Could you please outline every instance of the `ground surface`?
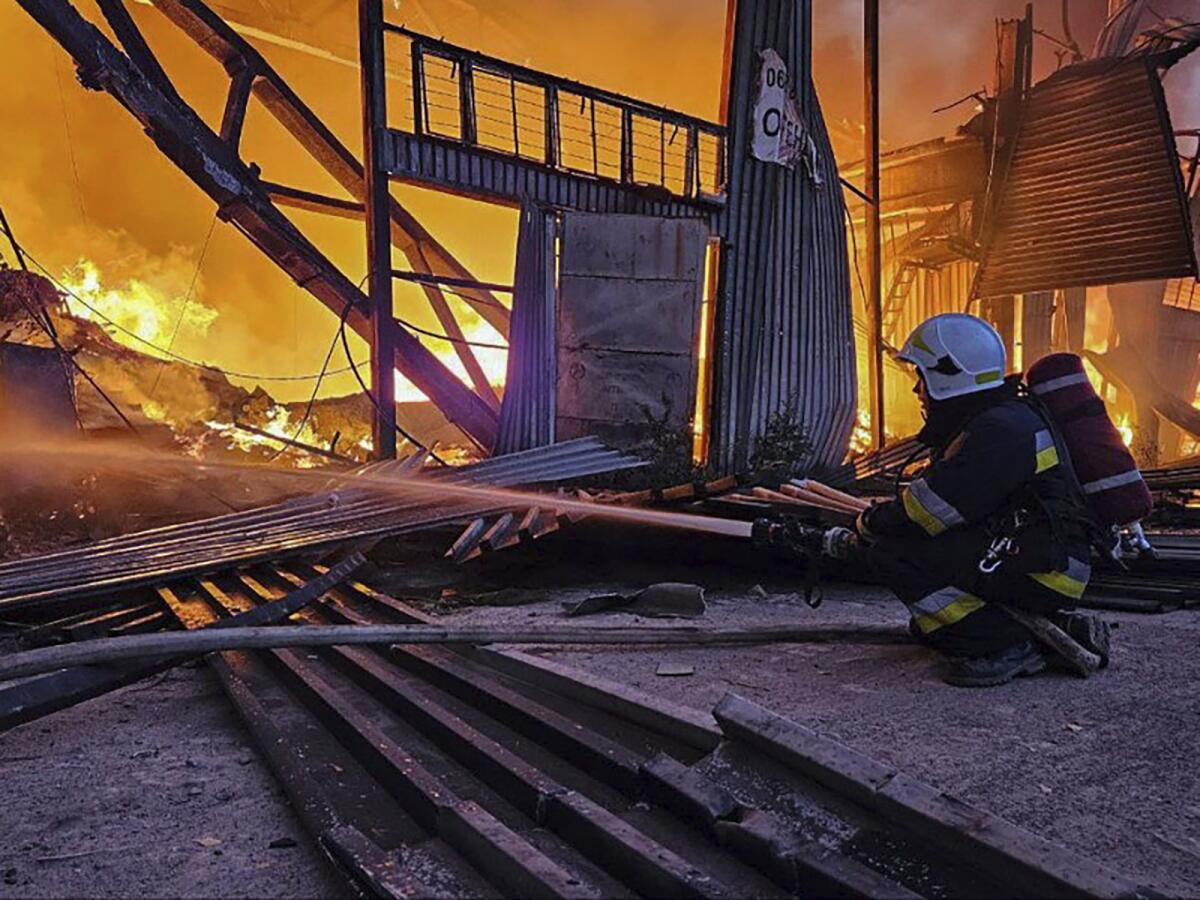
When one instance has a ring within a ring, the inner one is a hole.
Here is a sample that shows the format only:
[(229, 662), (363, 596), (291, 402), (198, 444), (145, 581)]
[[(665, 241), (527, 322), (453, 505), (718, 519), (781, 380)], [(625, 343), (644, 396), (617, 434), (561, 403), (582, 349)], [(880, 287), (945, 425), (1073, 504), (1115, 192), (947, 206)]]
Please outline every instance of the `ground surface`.
[[(0, 818), (0, 897), (314, 897), (345, 893), (344, 884), (308, 839), (207, 668), (185, 667), (0, 735), (0, 782), (5, 790)], [(272, 849), (272, 841), (294, 845)]]
[[(1160, 616), (1110, 615), (1119, 624), (1110, 668), (1085, 682), (1068, 675), (1043, 675), (985, 691), (954, 688), (939, 681), (940, 663), (932, 653), (917, 646), (788, 646), (687, 649), (541, 648), (535, 652), (699, 709), (709, 710), (727, 692), (737, 693), (940, 787), (946, 791), (1173, 896), (1200, 897), (1200, 774), (1192, 755), (1200, 742), (1200, 613), (1182, 612)], [(902, 608), (879, 592), (833, 589), (820, 610), (810, 610), (796, 594), (755, 596), (710, 593), (707, 620), (724, 625), (843, 621), (904, 624)], [(523, 625), (563, 622), (556, 603), (525, 607)], [(457, 614), (462, 621), (501, 621), (501, 610), (485, 609)], [(695, 667), (692, 676), (656, 676), (662, 662)], [(634, 617), (618, 614), (591, 618), (599, 624), (633, 624)]]
[[(1177, 896), (1200, 896), (1200, 782), (1193, 756), (1200, 743), (1200, 612), (1159, 616), (1111, 615), (1120, 624), (1111, 669), (1085, 682), (1062, 675), (1041, 676), (981, 692), (941, 684), (936, 657), (911, 646), (783, 646), (740, 648), (616, 650), (592, 647), (538, 648), (537, 652), (705, 711), (731, 690), (879, 758), (1060, 844)], [(147, 682), (0, 736), (0, 771), (6, 791), (0, 826), (0, 896), (327, 896), (345, 892), (342, 884), (301, 830), (214, 681), (204, 669), (184, 668), (157, 683)], [(709, 608), (703, 621), (713, 625), (846, 621), (903, 624), (902, 608), (881, 590), (830, 587), (820, 610), (809, 610), (785, 574), (766, 582), (744, 561), (721, 565), (646, 545), (640, 559), (586, 554), (570, 543), (569, 565), (517, 552), (446, 574), (426, 556), (370, 580), (398, 595), (425, 597), (430, 607), (454, 620), (513, 625), (612, 625), (643, 621), (621, 614), (564, 620), (560, 601), (644, 586), (654, 580), (694, 580), (708, 588)], [(691, 665), (695, 674), (679, 677), (655, 676), (660, 662)], [(293, 849), (268, 849), (274, 839), (299, 840)]]

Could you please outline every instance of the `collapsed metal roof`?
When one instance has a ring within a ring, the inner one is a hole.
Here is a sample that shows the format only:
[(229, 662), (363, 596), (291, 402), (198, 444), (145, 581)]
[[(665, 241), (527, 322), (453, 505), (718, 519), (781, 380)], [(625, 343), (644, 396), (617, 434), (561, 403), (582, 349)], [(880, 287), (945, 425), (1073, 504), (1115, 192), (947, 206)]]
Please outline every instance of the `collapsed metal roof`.
[(1196, 275), (1197, 265), (1186, 198), (1165, 98), (1154, 57), (1099, 58), (1061, 70), (1032, 89), (1023, 116), (1013, 156), (990, 229), (974, 291), (976, 297), (994, 297), (1034, 291)]

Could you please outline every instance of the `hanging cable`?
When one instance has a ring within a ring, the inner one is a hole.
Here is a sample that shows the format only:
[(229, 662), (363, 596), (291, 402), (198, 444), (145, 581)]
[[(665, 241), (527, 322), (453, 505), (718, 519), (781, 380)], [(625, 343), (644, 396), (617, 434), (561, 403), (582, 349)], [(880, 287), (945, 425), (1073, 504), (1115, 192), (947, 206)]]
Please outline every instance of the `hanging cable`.
[[(299, 375), (273, 375), (242, 372), (191, 359), (170, 351), (124, 327), (78, 295), (57, 278), (21, 244), (20, 249), (33, 265), (63, 293), (76, 301), (110, 326), (142, 344), (178, 362), (194, 367), (218, 373), (230, 377), (236, 377), (269, 382), (287, 382), (312, 381), (318, 377), (318, 373)], [(351, 372), (351, 366), (347, 366), (325, 372), (326, 376)]]
[(854, 268), (865, 310), (866, 298), (865, 284), (861, 272), (858, 259), (858, 252), (854, 222), (848, 207), (843, 204), (843, 207), (850, 237), (854, 262)]
[(416, 325), (410, 321), (394, 316), (396, 322), (419, 334), (450, 343), (464, 345), (477, 348), (502, 350), (506, 351), (510, 348), (506, 345), (469, 340), (464, 338), (458, 338), (428, 330)]
[[(167, 350), (125, 328), (85, 301), (60, 281), (35, 257), (23, 246), (14, 243), (14, 247), (18, 247), (35, 267), (62, 292), (71, 297), (109, 324), (155, 350), (185, 364), (229, 376), (265, 381), (317, 381), (299, 430), (306, 424), (322, 379), (331, 375), (351, 372), (376, 411), (382, 413), (382, 408), (363, 379), (358, 367), (362, 363), (354, 362), (346, 334), (346, 318), (354, 304), (348, 304), (342, 315), (333, 347), (340, 338), (348, 363), (345, 367), (334, 369), (327, 368), (333, 352), (328, 353), (322, 370), (314, 375), (294, 376), (273, 376), (240, 372), (189, 359)], [(396, 423), (395, 431), (420, 450), (427, 452), (434, 461), (443, 466), (449, 464)], [(69, 353), (72, 363), (133, 431), (137, 430)], [(480, 344), (474, 345), (507, 350), (507, 346)], [(453, 340), (447, 336), (426, 332), (431, 337)]]
[(28, 271), (28, 266), (20, 247), (15, 238), (14, 234), (5, 214), (2, 207), (0, 207), (0, 230), (2, 230), (12, 247), (16, 259), (20, 267), (24, 271)]
[(16, 295), (34, 323), (45, 333), (64, 360), (68, 360), (80, 374), (97, 392), (135, 436), (140, 440), (144, 440), (143, 436), (117, 404), (99, 385), (77, 360), (63, 345), (54, 330), (29, 303), (19, 290)]
[[(209, 245), (213, 235), (217, 218), (215, 209), (212, 219), (198, 256), (196, 266), (182, 307), (174, 325), (166, 350), (171, 353), (183, 321), (190, 306), (198, 278), (200, 274)], [(163, 360), (160, 364), (149, 392), (150, 399), (154, 398), (167, 362)]]
[(57, 54), (51, 58), (60, 99), (60, 106), (62, 114), (69, 158), (73, 174), (77, 194), (77, 198), (84, 223), (90, 225), (84, 202), (80, 179), (69, 122), (65, 100), (65, 95), (59, 70)]
[[(345, 328), (345, 312), (339, 329), (339, 334), (343, 349), (351, 370), (361, 389), (380, 416), (384, 414), (384, 410), (364, 381), (352, 357)], [(406, 431), (398, 423), (394, 424), (396, 432), (420, 450), (428, 453), (433, 460), (443, 466), (449, 465), (437, 455), (432, 449), (427, 447)], [(347, 311), (351, 308), (348, 303)]]
[[(339, 320), (338, 330), (331, 341), (320, 372), (314, 386), (301, 420), (290, 440), (291, 445), (296, 442), (307, 424), (315, 404), (320, 387), (338, 343), (339, 335), (343, 332), (346, 319), (354, 305), (348, 303), (343, 311)], [(289, 449), (289, 445), (285, 444), (278, 449), (268, 458), (267, 462), (272, 462)]]

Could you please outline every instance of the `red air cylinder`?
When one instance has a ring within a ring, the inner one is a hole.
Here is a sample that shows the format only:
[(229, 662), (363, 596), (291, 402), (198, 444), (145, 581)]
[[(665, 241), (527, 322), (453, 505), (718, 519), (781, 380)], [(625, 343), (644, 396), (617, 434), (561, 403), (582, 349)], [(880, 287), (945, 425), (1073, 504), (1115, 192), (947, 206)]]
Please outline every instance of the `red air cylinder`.
[(1152, 497), (1133, 458), (1107, 413), (1104, 403), (1091, 386), (1080, 357), (1070, 353), (1058, 353), (1041, 358), (1029, 369), (1026, 379), (1030, 391), (1042, 402), (1054, 419), (1069, 453), (1073, 467), (1095, 517), (1102, 525), (1127, 525), (1144, 517), (1152, 510)]

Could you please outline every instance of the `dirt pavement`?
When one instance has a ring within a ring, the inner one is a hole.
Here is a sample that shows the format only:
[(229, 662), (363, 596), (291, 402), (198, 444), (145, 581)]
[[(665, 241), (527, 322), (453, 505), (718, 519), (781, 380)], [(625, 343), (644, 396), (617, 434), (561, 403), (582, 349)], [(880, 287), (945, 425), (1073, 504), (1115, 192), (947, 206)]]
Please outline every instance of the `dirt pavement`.
[[(0, 897), (310, 897), (343, 894), (346, 888), (319, 851), (311, 845), (212, 675), (203, 667), (184, 667), (0, 735), (0, 780), (5, 792), (0, 820)], [(272, 850), (272, 842), (291, 845)]]
[[(688, 649), (537, 648), (533, 651), (705, 711), (730, 690), (836, 738), (1042, 835), (1176, 896), (1200, 896), (1200, 785), (1193, 754), (1200, 743), (1200, 613), (1177, 613), (1163, 616), (1119, 615), (1112, 667), (1086, 682), (1064, 675), (1040, 676), (982, 692), (952, 688), (938, 680), (939, 662), (929, 651), (909, 646), (784, 646)], [(0, 819), (0, 896), (334, 896), (345, 888), (300, 827), (210, 674), (193, 666), (0, 735), (5, 810)], [(793, 622), (903, 623), (902, 608), (880, 591), (827, 587), (825, 604), (814, 612), (795, 593), (755, 591), (752, 577), (710, 569), (708, 624), (725, 626)], [(544, 625), (564, 622), (560, 601), (641, 586), (646, 580), (541, 587), (532, 569), (524, 585), (491, 599), (513, 605), (457, 608), (447, 616), (460, 622)], [(573, 624), (616, 625), (645, 621), (619, 613), (568, 620)], [(690, 677), (655, 676), (661, 661), (692, 665)], [(270, 849), (280, 838), (298, 841), (298, 847)]]
[[(1110, 668), (1086, 681), (1067, 675), (1044, 675), (985, 690), (954, 688), (941, 682), (939, 658), (921, 647), (802, 645), (731, 648), (540, 648), (535, 652), (705, 711), (732, 691), (904, 770), (1041, 835), (1176, 896), (1200, 897), (1200, 771), (1193, 756), (1200, 745), (1200, 612), (1181, 612), (1158, 616), (1109, 614), (1118, 625)], [(882, 591), (829, 587), (823, 607), (811, 611), (797, 594), (753, 595), (726, 589), (709, 593), (708, 623), (725, 626), (794, 622), (905, 623), (903, 608)], [(532, 625), (563, 621), (557, 602), (522, 607), (521, 622)], [(514, 610), (479, 609), (457, 613), (459, 621), (500, 621)], [(568, 620), (576, 624), (633, 625), (635, 617), (618, 614)], [(682, 677), (655, 676), (661, 661), (693, 666), (696, 674)]]

